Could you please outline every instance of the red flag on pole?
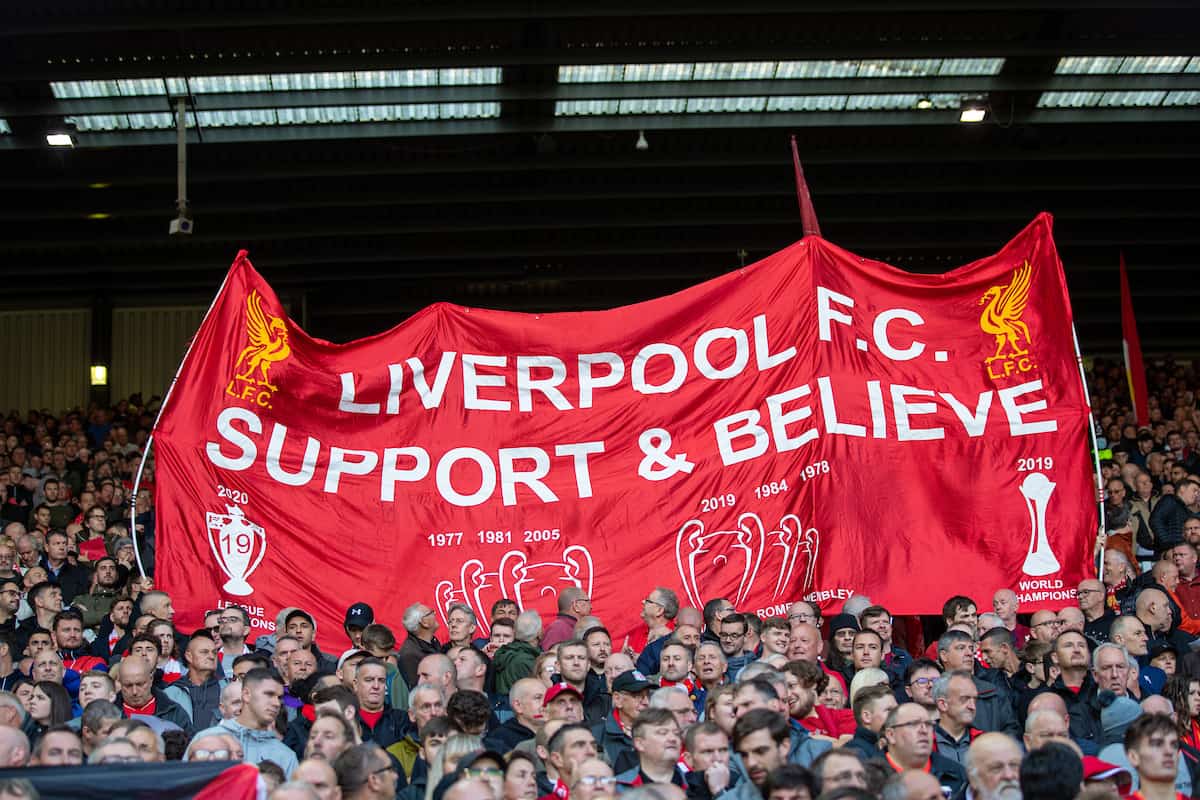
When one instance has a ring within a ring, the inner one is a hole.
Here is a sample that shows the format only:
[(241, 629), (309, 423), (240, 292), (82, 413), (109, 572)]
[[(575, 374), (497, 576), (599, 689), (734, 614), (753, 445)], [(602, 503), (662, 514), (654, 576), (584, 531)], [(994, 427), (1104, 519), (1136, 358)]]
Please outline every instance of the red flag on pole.
[(791, 135), (791, 144), (797, 192), (800, 209), (803, 234), (808, 235), (821, 236), (820, 228), (799, 157), (796, 136)]
[(1120, 259), (1121, 307), (1123, 351), (1132, 404), (1138, 426), (1145, 425), (1149, 422), (1148, 396), (1145, 370), (1124, 257), (1122, 252)]

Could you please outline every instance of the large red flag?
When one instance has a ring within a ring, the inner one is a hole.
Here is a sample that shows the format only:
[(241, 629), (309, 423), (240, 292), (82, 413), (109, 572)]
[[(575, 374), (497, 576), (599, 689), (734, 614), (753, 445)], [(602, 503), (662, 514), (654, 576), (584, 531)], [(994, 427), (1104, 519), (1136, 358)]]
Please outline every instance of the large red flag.
[(1132, 405), (1138, 426), (1149, 424), (1148, 394), (1146, 376), (1124, 256), (1122, 252), (1120, 259), (1121, 309), (1123, 351)]
[(860, 593), (900, 614), (937, 612), (950, 595), (1014, 588), (1027, 610), (1069, 604), (1079, 579), (1093, 574), (1090, 557), (1097, 523), (1086, 403), (1074, 352), (1070, 305), (1047, 214), (1040, 216), (997, 254), (941, 275), (917, 275), (865, 259), (812, 235), (755, 264), (663, 298), (609, 311), (534, 315), (434, 304), (386, 333), (341, 345), (313, 338), (286, 316), (277, 296), (244, 256), (237, 260), (195, 337), (156, 431), (158, 583), (172, 593), (182, 629), (199, 627), (204, 610), (236, 602), (249, 609), (256, 633), (271, 632), (279, 608), (300, 605), (317, 617), (319, 638), (334, 653), (349, 645), (340, 630), (347, 606), (364, 600), (397, 632), (404, 607), (419, 600), (444, 615), (450, 602), (468, 602), (486, 630), (493, 602), (504, 597), (552, 617), (562, 588), (582, 587), (617, 641), (639, 626), (639, 601), (657, 586), (673, 589), (684, 607), (722, 595), (744, 610), (774, 617), (802, 596), (831, 609)]

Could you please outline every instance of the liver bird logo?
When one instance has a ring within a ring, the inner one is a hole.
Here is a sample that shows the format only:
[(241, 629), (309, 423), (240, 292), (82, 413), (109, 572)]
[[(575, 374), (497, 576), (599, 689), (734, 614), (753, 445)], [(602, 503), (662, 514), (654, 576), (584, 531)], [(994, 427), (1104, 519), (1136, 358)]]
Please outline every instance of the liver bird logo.
[(1028, 328), (1021, 318), (1027, 305), (1031, 276), (1031, 265), (1027, 260), (1023, 265), (1014, 270), (1011, 281), (1006, 285), (991, 286), (978, 301), (978, 305), (988, 304), (980, 317), (980, 326), (983, 331), (994, 336), (996, 340), (996, 352), (986, 362), (1026, 355), (1031, 342)]
[[(263, 309), (261, 296), (253, 289), (246, 299), (246, 318), (248, 345), (239, 355), (235, 368), (239, 380), (253, 381), (273, 391), (278, 388), (269, 382), (268, 370), (273, 363), (287, 358), (290, 354), (286, 326), (282, 318), (268, 315)], [(262, 378), (257, 380), (253, 376), (257, 369)]]

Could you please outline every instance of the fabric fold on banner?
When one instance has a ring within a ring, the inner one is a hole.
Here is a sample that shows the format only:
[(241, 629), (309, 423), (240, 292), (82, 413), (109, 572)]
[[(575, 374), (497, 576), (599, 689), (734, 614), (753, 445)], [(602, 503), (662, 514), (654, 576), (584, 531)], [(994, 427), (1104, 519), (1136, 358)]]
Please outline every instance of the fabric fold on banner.
[(1125, 259), (1122, 252), (1120, 259), (1121, 314), (1122, 328), (1122, 347), (1131, 399), (1137, 423), (1140, 427), (1149, 424), (1148, 392), (1145, 369), (1129, 283)]
[(272, 633), (279, 608), (300, 605), (318, 620), (318, 637), (335, 653), (348, 646), (341, 632), (346, 607), (364, 601), (397, 632), (404, 607), (422, 601), (443, 617), (455, 601), (472, 607), (486, 636), (492, 604), (503, 597), (553, 618), (558, 591), (583, 588), (617, 641), (640, 627), (635, 599), (663, 585), (689, 607), (721, 595), (743, 610), (776, 617), (800, 597), (834, 609), (854, 595), (867, 595), (897, 614), (936, 613), (950, 594), (1012, 587), (1027, 610), (1066, 604), (1090, 567), (1097, 518), (1088, 436), (1088, 409), (1074, 354), (1071, 309), (1048, 215), (1042, 214), (996, 254), (940, 275), (911, 274), (810, 236), (762, 260), (667, 297), (601, 312), (525, 314), (437, 303), (378, 336), (340, 344), (313, 338), (287, 316), (276, 293), (244, 257), (235, 263), (195, 339), (155, 430), (158, 583), (172, 594), (181, 628), (199, 627), (204, 610), (237, 603), (251, 614), (253, 635)]

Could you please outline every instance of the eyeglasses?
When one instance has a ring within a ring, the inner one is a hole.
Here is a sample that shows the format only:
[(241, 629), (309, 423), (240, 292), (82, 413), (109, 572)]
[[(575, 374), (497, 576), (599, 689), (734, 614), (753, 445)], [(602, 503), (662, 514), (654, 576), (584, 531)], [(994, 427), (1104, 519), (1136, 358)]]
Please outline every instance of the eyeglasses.
[(1091, 589), (1077, 589), (1077, 595), (1081, 597), (1086, 595), (1097, 594), (1104, 594), (1103, 590)]
[(501, 777), (503, 773), (501, 770), (494, 767), (483, 767), (481, 768), (468, 768), (464, 770), (464, 774), (468, 777), (474, 779), (488, 779)]
[(890, 726), (891, 729), (897, 729), (911, 727), (917, 729), (926, 729), (933, 730), (934, 724), (928, 720), (915, 720), (909, 722), (901, 723), (897, 723)]
[(1044, 621), (1032, 626), (1033, 628), (1042, 627), (1048, 625), (1057, 627), (1062, 625), (1064, 623), (1060, 620), (1054, 619)]
[(809, 613), (798, 613), (796, 614), (792, 614), (788, 616), (788, 619), (791, 620), (812, 621), (816, 619), (816, 615)]
[(241, 622), (242, 618), (239, 616), (224, 616), (218, 618), (218, 623), (223, 624), (228, 623), (232, 623)]
[(646, 604), (652, 604), (662, 606), (662, 604), (650, 598), (646, 598), (642, 600), (643, 605)]
[[(136, 756), (105, 756), (95, 763), (102, 764), (116, 764), (137, 763), (141, 763), (141, 758)], [(192, 755), (194, 756), (198, 753), (203, 751), (197, 751)]]
[(917, 678), (912, 681), (908, 686), (922, 686), (922, 687), (930, 685), (936, 681), (936, 678), (926, 677), (921, 678)]
[[(231, 753), (229, 749), (211, 750), (198, 749), (192, 751), (191, 756), (192, 760), (227, 760), (231, 758)], [(117, 761), (125, 762), (127, 759), (113, 759)], [(135, 758), (128, 761), (136, 761), (141, 760)]]
[(745, 637), (745, 631), (735, 633), (727, 633), (723, 632), (717, 635), (722, 640), (730, 640), (730, 641)]
[(584, 776), (579, 779), (579, 784), (588, 787), (598, 787), (609, 788), (615, 785), (617, 779), (613, 776)]

